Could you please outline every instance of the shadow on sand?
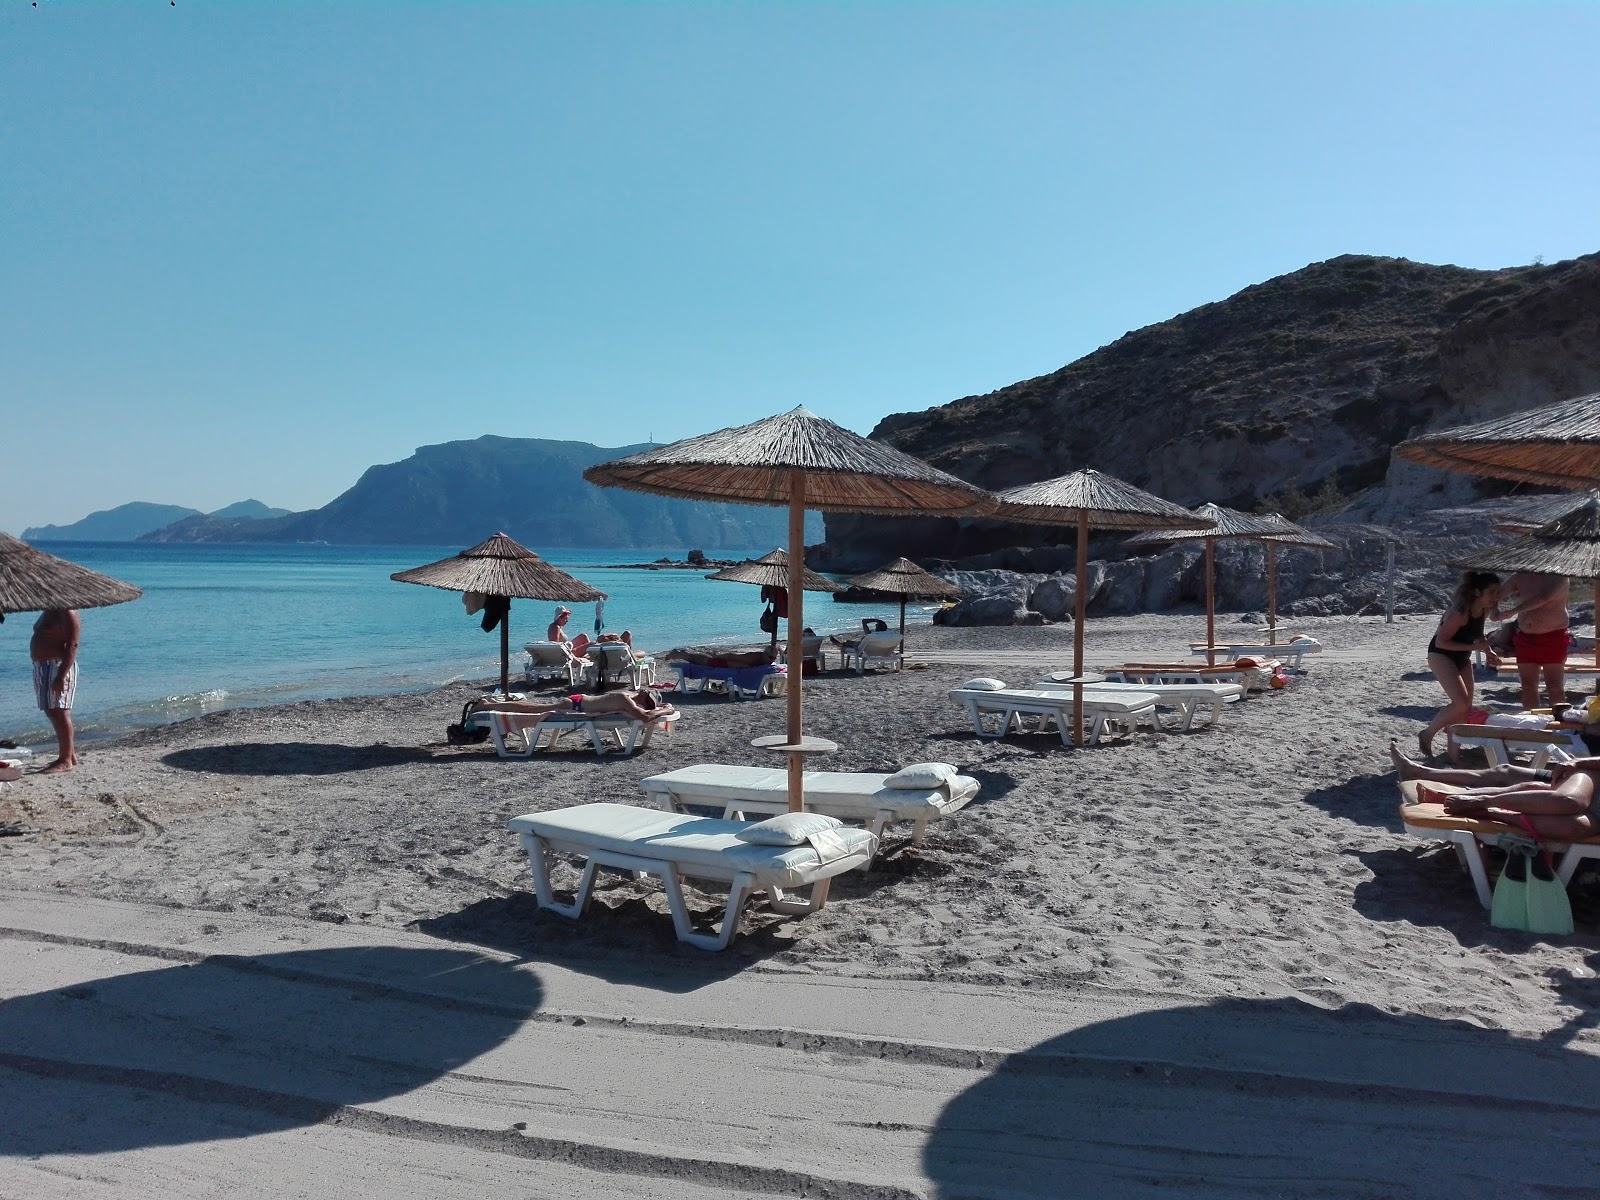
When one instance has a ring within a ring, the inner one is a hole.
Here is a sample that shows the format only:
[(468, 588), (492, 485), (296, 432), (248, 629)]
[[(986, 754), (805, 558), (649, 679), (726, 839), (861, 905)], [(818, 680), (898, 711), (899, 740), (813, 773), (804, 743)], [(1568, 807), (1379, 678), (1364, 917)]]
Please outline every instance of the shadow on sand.
[(325, 775), (424, 762), (471, 761), (458, 755), (436, 754), (425, 748), (389, 745), (380, 743), (362, 746), (321, 743), (290, 742), (286, 743), (239, 743), (204, 746), (176, 750), (162, 757), (164, 764), (181, 770), (232, 775)]
[[(1600, 1056), (1567, 1048), (1576, 1024), (1537, 1041), (1420, 1016), (1394, 1016), (1361, 1004), (1331, 1011), (1287, 1000), (1227, 1000), (1139, 1014), (1090, 1025), (1018, 1053), (945, 1107), (925, 1144), (923, 1165), (939, 1196), (1092, 1197), (1179, 1193), (1186, 1197), (1367, 1196), (1592, 1195), (1600, 1167), (1592, 1132), (1600, 1113)], [(1574, 981), (1572, 1001), (1589, 1010), (1600, 997), (1593, 982)]]
[[(0, 1109), (0, 1155), (88, 1154), (229, 1139), (316, 1125), (347, 1107), (402, 1095), (451, 1072), (507, 1040), (541, 1005), (542, 987), (532, 973), (467, 951), (373, 946), (246, 957), (221, 956), (15, 997), (0, 1005)], [(107, 1088), (117, 1089), (129, 1102), (107, 1103)]]

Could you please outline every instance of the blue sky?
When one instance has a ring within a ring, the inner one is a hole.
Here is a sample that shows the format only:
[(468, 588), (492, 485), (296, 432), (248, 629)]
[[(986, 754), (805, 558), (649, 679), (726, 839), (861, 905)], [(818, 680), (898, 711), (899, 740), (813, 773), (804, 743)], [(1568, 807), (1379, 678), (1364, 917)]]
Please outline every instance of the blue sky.
[(0, 1), (0, 530), (69, 520), (134, 498), (212, 509), (247, 496), (295, 509), (325, 504), (372, 464), (405, 458), (416, 446), (492, 432), (617, 444), (688, 436), (801, 404), (864, 433), (887, 413), (922, 409), (1053, 370), (1123, 334), (1307, 263), (1354, 251), (1489, 269), (1600, 251), (1600, 110), (1591, 87), (1600, 5), (1525, 3), (820, 4), (124, 3)]

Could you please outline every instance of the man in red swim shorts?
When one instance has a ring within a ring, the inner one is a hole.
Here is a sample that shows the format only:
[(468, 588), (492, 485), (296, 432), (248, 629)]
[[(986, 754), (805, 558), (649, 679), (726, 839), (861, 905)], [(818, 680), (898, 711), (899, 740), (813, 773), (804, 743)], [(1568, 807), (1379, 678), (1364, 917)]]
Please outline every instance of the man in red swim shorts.
[(1510, 596), (1513, 602), (1508, 606), (1503, 603), (1494, 614), (1495, 619), (1516, 619), (1518, 623), (1513, 645), (1517, 661), (1524, 707), (1530, 709), (1539, 705), (1539, 676), (1543, 675), (1549, 705), (1565, 703), (1564, 678), (1569, 642), (1567, 605), (1569, 580), (1564, 576), (1519, 572), (1511, 576), (1502, 586), (1502, 597)]

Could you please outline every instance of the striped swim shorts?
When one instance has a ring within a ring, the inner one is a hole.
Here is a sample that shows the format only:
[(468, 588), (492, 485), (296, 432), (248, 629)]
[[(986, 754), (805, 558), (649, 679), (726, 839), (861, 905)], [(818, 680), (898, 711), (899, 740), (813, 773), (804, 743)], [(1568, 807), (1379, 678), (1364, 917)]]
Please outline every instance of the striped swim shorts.
[(76, 661), (66, 672), (59, 699), (55, 695), (58, 675), (62, 665), (61, 660), (34, 661), (34, 683), (38, 708), (42, 710), (59, 709), (70, 710), (73, 705), (78, 674)]

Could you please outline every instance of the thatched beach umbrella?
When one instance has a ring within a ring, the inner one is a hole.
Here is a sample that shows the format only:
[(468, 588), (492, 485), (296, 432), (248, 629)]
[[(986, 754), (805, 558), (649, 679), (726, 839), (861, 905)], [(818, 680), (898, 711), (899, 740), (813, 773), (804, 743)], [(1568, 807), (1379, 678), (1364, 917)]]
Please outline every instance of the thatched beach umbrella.
[(959, 588), (945, 580), (926, 571), (907, 558), (901, 557), (877, 569), (850, 578), (848, 582), (853, 587), (895, 595), (899, 597), (899, 633), (904, 637), (906, 603), (909, 598), (928, 599), (954, 598), (962, 594)]
[(1447, 470), (1565, 488), (1588, 489), (1600, 482), (1600, 393), (1592, 393), (1551, 405), (1487, 421), (1419, 436), (1401, 443), (1393, 452), (1400, 458)]
[(391, 580), (462, 592), (476, 592), (488, 597), (501, 597), (507, 601), (507, 613), (500, 619), (501, 695), (509, 693), (509, 600), (513, 598), (581, 602), (603, 600), (606, 594), (563, 572), (503, 533), (498, 533), (487, 540), (456, 555), (420, 567), (392, 574)]
[[(707, 575), (708, 580), (727, 581), (791, 590), (787, 552), (781, 549), (776, 549), (758, 559), (748, 560)], [(802, 565), (802, 590), (808, 591), (834, 593), (843, 590), (837, 583)], [(771, 635), (774, 646), (777, 640), (777, 628), (775, 624)]]
[[(885, 444), (867, 439), (800, 408), (743, 426), (693, 438), (589, 468), (583, 474), (591, 483), (677, 497), (787, 507), (789, 516), (789, 561), (804, 566), (804, 514), (806, 509), (883, 515), (954, 516), (978, 515), (987, 510), (991, 498), (981, 489), (940, 471)], [(786, 731), (781, 740), (759, 739), (758, 744), (788, 752), (789, 807), (797, 811), (803, 807), (803, 753), (832, 747), (818, 739), (808, 742), (803, 735), (802, 683), (798, 675), (788, 683)], [(791, 592), (788, 628), (789, 662), (802, 661), (804, 590)]]
[[(997, 493), (995, 516), (1009, 521), (1077, 526), (1074, 650), (1074, 678), (1083, 676), (1083, 636), (1086, 608), (1084, 582), (1087, 572), (1087, 549), (1089, 529), (1201, 528), (1206, 524), (1180, 506), (1096, 470), (1083, 469), (1067, 475)], [(1083, 745), (1082, 684), (1074, 684), (1074, 741), (1079, 746)]]
[(1515, 506), (1492, 523), (1492, 528), (1498, 532), (1523, 533), (1538, 529), (1580, 508), (1590, 499), (1600, 499), (1600, 490), (1592, 489), (1581, 493), (1566, 492), (1547, 495), (1517, 498)]
[(39, 550), (10, 535), (0, 532), (0, 621), (4, 614), (55, 609), (79, 609), (108, 606), (134, 600), (143, 595), (140, 588)]
[(1591, 497), (1570, 512), (1524, 536), (1490, 546), (1447, 564), (1456, 569), (1509, 573), (1524, 572), (1600, 580), (1600, 499)]
[(1269, 644), (1275, 644), (1277, 635), (1276, 604), (1277, 547), (1281, 545), (1322, 550), (1335, 550), (1339, 547), (1333, 542), (1289, 521), (1278, 512), (1257, 515), (1255, 519), (1273, 532), (1260, 537), (1265, 547), (1268, 584), (1268, 606)]
[[(1462, 560), (1448, 564), (1456, 569), (1552, 574), (1593, 581), (1596, 610), (1597, 635), (1594, 649), (1596, 666), (1600, 666), (1600, 494), (1592, 492), (1574, 503), (1571, 497), (1550, 497), (1551, 501), (1566, 500), (1566, 510), (1549, 523), (1527, 532), (1526, 536), (1488, 547)], [(1519, 527), (1501, 523), (1497, 528), (1520, 532)], [(1540, 507), (1546, 512), (1559, 506), (1552, 503)]]
[[(1425, 435), (1402, 443), (1394, 451), (1398, 457), (1447, 470), (1571, 489), (1593, 489), (1600, 480), (1600, 393), (1593, 393), (1502, 418)], [(1597, 612), (1596, 664), (1600, 666), (1600, 582), (1595, 589)]]
[(1217, 540), (1227, 538), (1261, 539), (1273, 535), (1273, 528), (1257, 517), (1207, 502), (1193, 510), (1193, 515), (1208, 522), (1208, 527), (1199, 530), (1174, 528), (1148, 532), (1129, 539), (1130, 545), (1143, 545), (1204, 538), (1205, 545), (1206, 609), (1207, 614), (1206, 637), (1207, 663), (1215, 665), (1215, 610), (1214, 545)]

